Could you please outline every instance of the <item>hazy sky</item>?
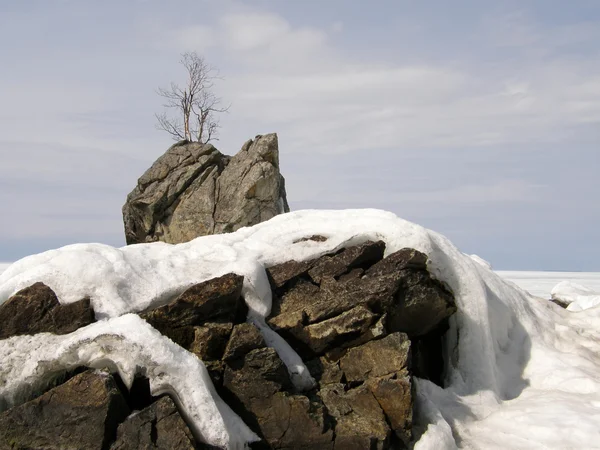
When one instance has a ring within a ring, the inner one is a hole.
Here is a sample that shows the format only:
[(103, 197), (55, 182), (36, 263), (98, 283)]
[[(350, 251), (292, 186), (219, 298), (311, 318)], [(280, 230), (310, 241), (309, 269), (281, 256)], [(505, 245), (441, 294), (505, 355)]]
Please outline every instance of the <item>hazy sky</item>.
[(11, 260), (73, 242), (95, 242), (124, 246), (121, 207), (140, 174), (173, 142), (154, 128), (154, 113), (162, 110), (155, 88), (183, 78), (178, 61), (181, 52), (194, 49), (220, 70), (223, 77), (214, 90), (232, 107), (223, 119), (218, 149), (234, 155), (248, 138), (270, 132), (279, 133), (281, 163), (291, 209), (375, 207), (385, 209), (447, 235), (465, 252), (478, 254), (500, 269), (600, 270), (600, 2), (596, 0), (445, 1), (261, 0), (244, 2), (187, 0), (164, 1), (0, 0), (0, 205), (0, 260)]

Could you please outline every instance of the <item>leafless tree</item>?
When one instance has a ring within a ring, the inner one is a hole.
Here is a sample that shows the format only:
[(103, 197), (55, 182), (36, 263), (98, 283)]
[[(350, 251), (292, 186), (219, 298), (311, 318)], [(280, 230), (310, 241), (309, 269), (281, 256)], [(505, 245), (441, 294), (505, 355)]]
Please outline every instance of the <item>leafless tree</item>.
[(228, 107), (222, 107), (221, 99), (212, 92), (214, 81), (218, 77), (215, 69), (207, 64), (204, 59), (195, 52), (187, 52), (182, 55), (180, 62), (187, 72), (187, 83), (182, 87), (176, 83), (172, 82), (169, 88), (159, 88), (157, 93), (165, 99), (164, 107), (174, 113), (169, 115), (167, 111), (156, 115), (157, 121), (157, 128), (170, 134), (174, 140), (196, 141), (204, 144), (216, 139), (219, 123), (215, 115), (228, 111)]

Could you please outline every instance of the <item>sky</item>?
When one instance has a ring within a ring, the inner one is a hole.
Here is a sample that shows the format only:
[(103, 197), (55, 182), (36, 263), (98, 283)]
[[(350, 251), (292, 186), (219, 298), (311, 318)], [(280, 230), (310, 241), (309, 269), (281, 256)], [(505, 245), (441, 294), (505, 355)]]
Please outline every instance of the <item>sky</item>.
[(464, 252), (478, 254), (498, 269), (600, 271), (600, 178), (600, 3), (596, 0), (447, 1), (386, 0), (352, 1), (336, 0), (174, 1), (0, 0), (0, 206), (0, 261), (9, 261), (74, 242), (100, 242), (116, 246), (125, 246), (121, 208), (138, 177), (173, 143), (168, 135), (156, 129), (154, 114), (163, 111), (156, 88), (185, 79), (179, 61), (181, 52), (196, 51), (221, 73), (213, 91), (231, 108), (219, 118), (222, 126), (216, 147), (224, 153), (234, 155), (248, 138), (277, 131), (280, 145), (280, 162), (291, 209), (337, 209), (370, 207), (388, 210), (448, 236)]

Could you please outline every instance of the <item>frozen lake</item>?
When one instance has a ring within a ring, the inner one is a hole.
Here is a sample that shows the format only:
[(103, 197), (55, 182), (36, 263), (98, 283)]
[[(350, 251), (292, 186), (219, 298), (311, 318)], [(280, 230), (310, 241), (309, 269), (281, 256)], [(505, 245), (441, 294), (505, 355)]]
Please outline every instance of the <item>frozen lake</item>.
[(600, 292), (600, 272), (553, 272), (531, 271), (495, 271), (504, 278), (513, 282), (533, 295), (544, 298), (550, 298), (550, 291), (557, 284), (562, 281), (568, 280), (585, 286), (597, 292)]

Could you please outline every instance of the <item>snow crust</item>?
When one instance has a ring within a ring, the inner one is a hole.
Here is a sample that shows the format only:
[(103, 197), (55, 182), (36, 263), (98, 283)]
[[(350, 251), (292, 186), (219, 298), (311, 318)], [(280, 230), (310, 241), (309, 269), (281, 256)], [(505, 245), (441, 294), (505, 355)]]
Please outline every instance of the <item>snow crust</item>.
[[(343, 211), (299, 211), (281, 215), (261, 224), (226, 235), (206, 236), (178, 246), (160, 243), (134, 245), (118, 249), (98, 244), (78, 244), (24, 258), (0, 274), (0, 304), (16, 291), (40, 280), (54, 289), (63, 304), (89, 296), (99, 316), (105, 320), (63, 337), (25, 337), (0, 341), (0, 384), (10, 378), (9, 386), (0, 391), (0, 399), (9, 404), (24, 392), (34, 371), (40, 380), (57, 367), (93, 362), (98, 367), (105, 357), (126, 377), (135, 369), (128, 361), (133, 343), (141, 349), (135, 370), (145, 371), (156, 389), (167, 390), (177, 397), (187, 417), (198, 418), (193, 427), (207, 442), (234, 448), (254, 438), (214, 393), (204, 371), (196, 361), (195, 391), (176, 382), (178, 370), (192, 363), (185, 351), (175, 349), (130, 313), (159, 304), (195, 283), (230, 272), (244, 275), (244, 295), (250, 309), (250, 320), (258, 324), (269, 344), (275, 347), (300, 387), (313, 383), (302, 361), (286, 343), (263, 322), (271, 308), (271, 294), (264, 267), (293, 259), (301, 261), (369, 240), (385, 240), (387, 255), (405, 247), (415, 248), (429, 255), (428, 269), (435, 277), (445, 282), (455, 295), (459, 311), (453, 317), (447, 337), (448, 370), (445, 390), (425, 380), (416, 380), (417, 416), (429, 423), (414, 449), (490, 448), (593, 448), (600, 445), (600, 308), (577, 312), (567, 311), (546, 300), (536, 298), (497, 275), (484, 263), (460, 252), (446, 237), (380, 210), (347, 210)], [(109, 356), (103, 345), (87, 344), (105, 334), (123, 337), (125, 343)], [(316, 234), (329, 238), (325, 242), (295, 240)], [(59, 339), (69, 339), (71, 351), (67, 351)], [(40, 357), (26, 355), (41, 346)], [(205, 411), (218, 411), (217, 420)], [(19, 366), (32, 367), (21, 375)], [(166, 361), (171, 357), (181, 359), (180, 363)], [(84, 343), (82, 351), (74, 350)]]

